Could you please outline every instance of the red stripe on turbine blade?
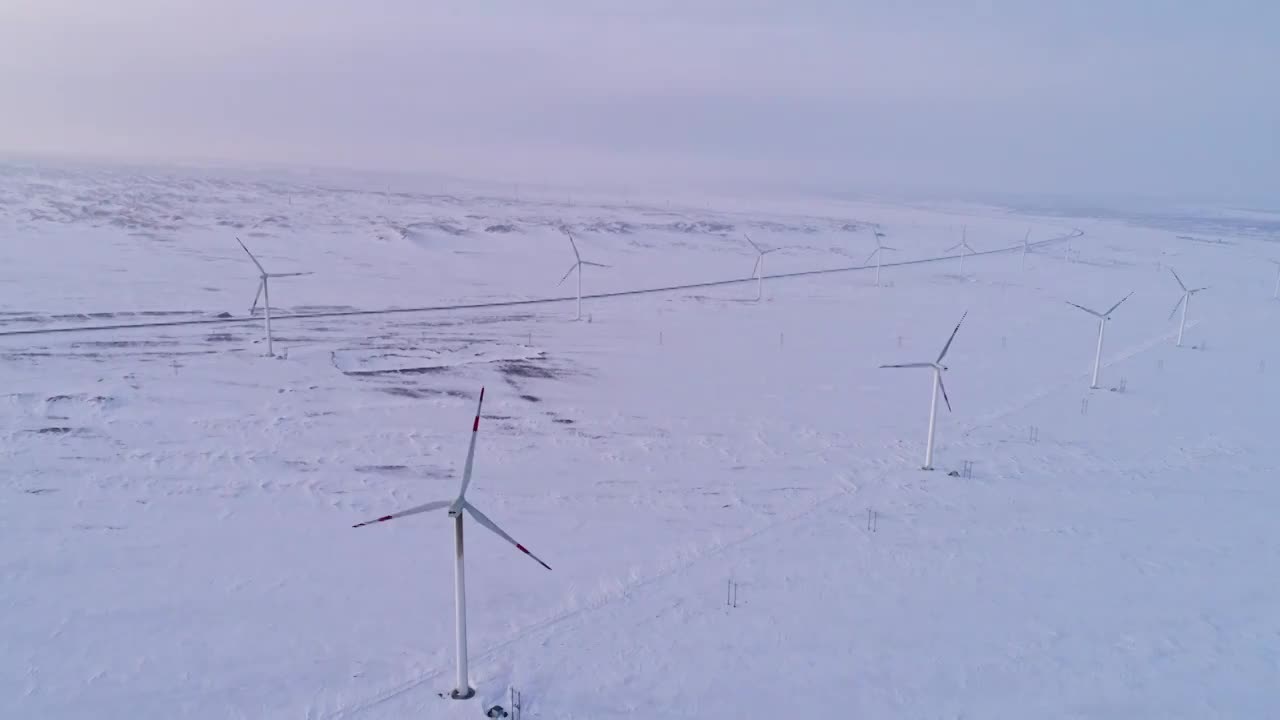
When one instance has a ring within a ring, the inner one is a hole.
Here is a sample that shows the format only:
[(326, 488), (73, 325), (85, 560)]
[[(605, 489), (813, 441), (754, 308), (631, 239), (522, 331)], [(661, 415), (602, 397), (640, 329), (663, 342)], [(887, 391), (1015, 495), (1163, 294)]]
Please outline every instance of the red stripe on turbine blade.
[(478, 414), (475, 418), (473, 426), (473, 432), (478, 432), (478, 428), (480, 420), (480, 416)]
[(517, 542), (516, 546), (519, 550), (528, 555), (540, 564), (540, 565), (549, 570), (551, 570), (550, 566), (549, 566), (535, 556), (529, 551)]
[(376, 522), (381, 522), (388, 521), (393, 519), (393, 516), (387, 515), (389, 516), (383, 516), (374, 521)]

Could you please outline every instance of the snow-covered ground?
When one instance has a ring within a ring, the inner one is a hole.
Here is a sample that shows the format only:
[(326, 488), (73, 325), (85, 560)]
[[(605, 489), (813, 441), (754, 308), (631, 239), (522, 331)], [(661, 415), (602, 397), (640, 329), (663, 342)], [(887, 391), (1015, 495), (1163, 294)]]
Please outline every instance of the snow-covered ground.
[[(1275, 527), (1280, 461), (1280, 303), (1270, 300), (1280, 250), (1258, 231), (1277, 217), (1159, 230), (1116, 218), (1025, 216), (997, 208), (840, 203), (726, 208), (375, 192), (257, 178), (9, 167), (0, 178), (0, 331), (244, 315), (257, 281), (237, 234), (274, 270), (316, 273), (272, 283), (273, 309), (282, 314), (562, 297), (558, 281), (573, 259), (559, 224), (574, 228), (589, 267), (584, 288), (593, 293), (747, 277), (755, 259), (740, 234), (772, 247), (770, 274), (861, 264), (873, 245), (868, 223), (880, 223), (896, 261), (944, 256), (964, 226), (977, 250), (1085, 233), (1035, 248), (1023, 272), (1018, 252), (908, 266), (887, 268), (879, 289), (870, 270), (768, 281), (760, 304), (751, 284), (586, 301), (590, 322), (572, 323), (572, 302), (474, 311), (278, 320), (277, 359), (264, 358), (259, 324), (181, 325), (106, 332), (0, 336), (0, 718), (475, 718), (519, 688), (526, 718), (1040, 717), (1269, 718), (1280, 712), (1280, 536)], [(486, 532), (467, 534), (472, 702), (441, 700), (452, 684), (452, 524), (440, 513), (353, 531), (352, 523), (455, 493), (477, 392), (488, 387), (471, 500), (555, 569), (549, 573)], [(927, 372), (878, 369), (881, 363), (931, 361), (964, 311), (945, 380), (955, 412), (940, 414), (935, 472), (920, 471), (929, 397)], [(1134, 290), (1107, 329), (1102, 390), (1087, 390), (1097, 323), (1064, 301), (1105, 308)], [(1180, 294), (1168, 268), (1211, 291), (1195, 296), (1183, 349), (1168, 314)], [(737, 608), (724, 604), (729, 579), (739, 583)]]

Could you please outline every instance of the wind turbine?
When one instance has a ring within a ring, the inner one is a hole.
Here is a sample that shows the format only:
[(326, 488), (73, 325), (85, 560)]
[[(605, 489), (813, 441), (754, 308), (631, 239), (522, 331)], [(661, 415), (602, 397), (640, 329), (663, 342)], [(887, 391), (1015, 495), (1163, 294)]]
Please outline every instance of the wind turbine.
[(273, 341), (271, 327), (271, 310), (269, 298), (269, 279), (275, 277), (293, 277), (304, 276), (314, 274), (310, 272), (274, 273), (268, 273), (253, 254), (249, 251), (242, 241), (237, 236), (236, 240), (248, 255), (260, 273), (260, 280), (253, 303), (249, 312), (251, 316), (256, 313), (259, 298), (263, 299), (263, 305), (268, 356), (273, 356)]
[(1273, 299), (1280, 299), (1280, 261), (1270, 260), (1271, 263), (1277, 265), (1277, 273), (1275, 287), (1273, 291)]
[(1097, 389), (1100, 369), (1100, 361), (1103, 345), (1104, 332), (1106, 324), (1110, 319), (1110, 315), (1125, 301), (1133, 295), (1132, 291), (1104, 313), (1100, 313), (1076, 303), (1066, 302), (1070, 305), (1099, 318), (1099, 326), (1094, 369), (1090, 389)]
[(747, 241), (757, 253), (757, 257), (752, 276), (758, 280), (757, 285), (757, 295), (755, 299), (757, 302), (761, 300), (763, 295), (764, 263), (765, 256), (776, 251), (780, 248), (773, 248), (766, 250), (757, 245), (748, 235), (744, 233), (744, 237)]
[(876, 262), (876, 277), (875, 283), (878, 288), (880, 283), (882, 255), (884, 251), (897, 251), (897, 248), (883, 245), (880, 240), (886, 235), (880, 231), (878, 226), (872, 226), (874, 238), (876, 243), (876, 247), (868, 257), (864, 264), (875, 258)]
[(949, 412), (951, 408), (942, 379), (942, 373), (949, 369), (942, 362), (946, 355), (967, 314), (967, 310), (958, 322), (945, 345), (935, 361), (930, 362), (884, 365), (879, 366), (883, 368), (926, 368), (932, 370), (932, 390), (926, 450), (923, 470), (932, 470), (935, 430), (936, 426), (937, 398), (940, 390)]
[(567, 228), (561, 228), (568, 238), (575, 256), (575, 262), (565, 274), (557, 285), (562, 285), (565, 280), (576, 271), (577, 272), (576, 307), (576, 315), (575, 320), (581, 320), (582, 296), (582, 267), (586, 266), (603, 267), (601, 268), (610, 267), (607, 265), (582, 260), (571, 233)]
[(1029, 248), (1029, 238), (1031, 231), (1029, 227), (1024, 237), (1021, 255), (1021, 270), (1025, 272), (1026, 264), (1026, 258)]
[(383, 522), (411, 515), (447, 508), (448, 516), (454, 519), (455, 575), (456, 684), (450, 696), (455, 699), (468, 699), (476, 693), (469, 685), (465, 595), (463, 524), (464, 511), (471, 514), (476, 522), (493, 532), (550, 571), (549, 566), (504, 531), (465, 498), (465, 493), (470, 483), (484, 393), (482, 388), (473, 425), (472, 435), (464, 466), (460, 492), (453, 501), (445, 500), (431, 502), (354, 525), (356, 528)]
[(964, 269), (964, 263), (966, 254), (975, 252), (971, 246), (967, 242), (967, 225), (962, 227), (962, 241), (958, 244), (951, 247), (945, 251), (949, 252), (957, 249), (961, 249), (960, 260), (960, 274), (963, 275)]
[(1209, 288), (1205, 287), (1188, 289), (1174, 270), (1170, 268), (1183, 293), (1179, 300), (1170, 313), (1169, 319), (1172, 319), (1181, 305), (1182, 312), (1176, 345), (1178, 347), (1182, 346), (1183, 338), (1187, 317), (1190, 300), (1193, 295)]

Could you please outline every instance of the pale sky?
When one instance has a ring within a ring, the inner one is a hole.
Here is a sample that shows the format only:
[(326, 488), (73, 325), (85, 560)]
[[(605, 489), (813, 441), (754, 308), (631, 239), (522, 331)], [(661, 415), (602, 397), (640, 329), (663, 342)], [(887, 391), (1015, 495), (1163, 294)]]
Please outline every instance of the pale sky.
[(439, 172), (493, 180), (569, 182), (758, 182), (833, 190), (904, 189), (1171, 196), (1280, 204), (1280, 3), (1270, 0), (1043, 0), (774, 0), (547, 0), (439, 0), (0, 0), (0, 152), (95, 156), (134, 160), (306, 165)]

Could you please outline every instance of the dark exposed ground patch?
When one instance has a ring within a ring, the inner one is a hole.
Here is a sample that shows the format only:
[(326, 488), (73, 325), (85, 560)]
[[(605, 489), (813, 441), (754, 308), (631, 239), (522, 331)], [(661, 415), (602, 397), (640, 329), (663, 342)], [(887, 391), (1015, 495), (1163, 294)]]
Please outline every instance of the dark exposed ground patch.
[(499, 363), (499, 370), (505, 375), (509, 377), (544, 379), (554, 379), (560, 376), (559, 372), (551, 368), (526, 360), (510, 360)]
[(237, 337), (230, 333), (215, 333), (206, 336), (205, 340), (208, 342), (229, 342), (236, 341)]
[(97, 405), (104, 405), (113, 401), (113, 398), (107, 396), (79, 394), (71, 395), (60, 394), (49, 396), (45, 401), (49, 404), (53, 404), (69, 402), (82, 402)]
[[(456, 320), (422, 320), (394, 322), (391, 327), (400, 328), (438, 328), (464, 326), (470, 326), (525, 321), (536, 318), (531, 313), (515, 314), (488, 315)], [(458, 336), (457, 341), (485, 342), (485, 339), (468, 336)], [(388, 338), (400, 337), (394, 334), (382, 336)]]
[(500, 421), (503, 420), (508, 420), (512, 419), (512, 416), (506, 415), (492, 415), (486, 414), (482, 415), (483, 419), (488, 420)]
[(356, 307), (347, 305), (299, 305), (294, 308), (294, 312), (304, 313), (345, 312), (359, 310)]
[(533, 395), (527, 394), (522, 394), (518, 396), (525, 401), (533, 403), (537, 403), (541, 402), (541, 398)]
[(34, 495), (40, 495), (58, 492), (60, 490), (53, 488), (30, 488), (23, 491), (24, 493)]
[(356, 466), (353, 468), (356, 472), (379, 473), (403, 473), (409, 470), (408, 466), (402, 465), (365, 465), (363, 466)]
[(576, 423), (575, 421), (569, 418), (553, 417), (552, 421), (559, 424), (563, 424), (567, 425)]
[(72, 348), (121, 348), (144, 347), (160, 347), (173, 346), (179, 344), (175, 341), (149, 340), (144, 340), (140, 341), (92, 341), (76, 342), (71, 345)]
[(28, 431), (37, 434), (46, 434), (63, 435), (71, 433), (75, 430), (74, 428), (58, 426), (56, 427), (46, 427)]
[(390, 375), (415, 375), (436, 374), (445, 372), (452, 368), (449, 366), (438, 365), (436, 366), (429, 366), (380, 370), (352, 370), (342, 371), (345, 375), (359, 377), (368, 377)]
[(445, 396), (459, 398), (466, 398), (471, 397), (471, 393), (455, 390), (440, 390), (424, 388), (416, 388), (401, 386), (394, 386), (379, 388), (384, 392), (392, 395), (417, 399)]
[(17, 322), (33, 323), (46, 321), (46, 318), (36, 315), (25, 315), (13, 314), (0, 319), (0, 322), (8, 323)]

